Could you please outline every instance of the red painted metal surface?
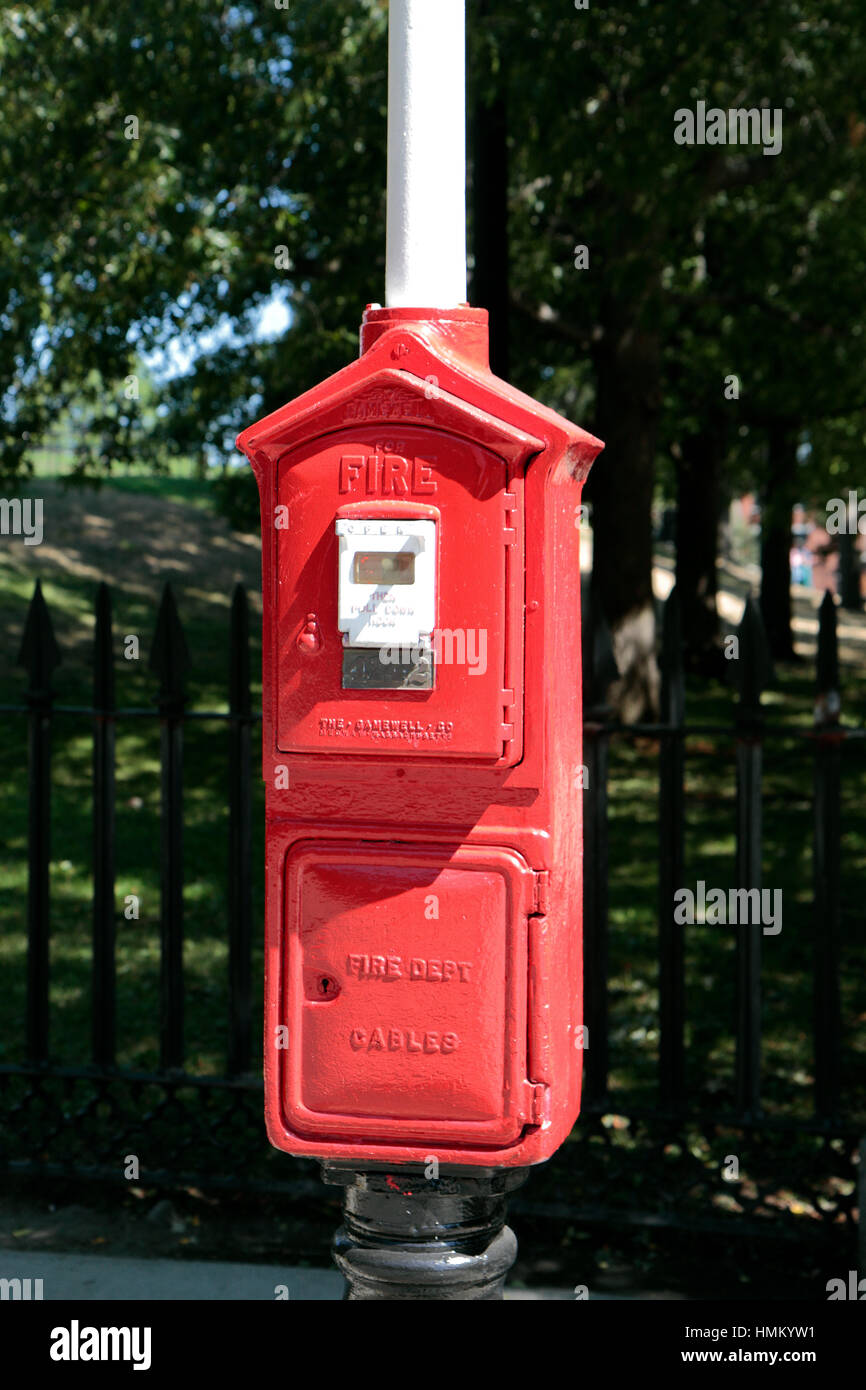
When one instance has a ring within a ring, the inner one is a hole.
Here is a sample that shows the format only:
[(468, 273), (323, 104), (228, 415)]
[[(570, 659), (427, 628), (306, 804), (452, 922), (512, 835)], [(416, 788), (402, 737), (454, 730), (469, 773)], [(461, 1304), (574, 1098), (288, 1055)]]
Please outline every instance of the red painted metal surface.
[(286, 1020), (299, 1045), (282, 1059), (285, 1113), (295, 1129), (313, 1135), (350, 1135), (365, 1140), (429, 1143), (439, 1140), (515, 1143), (534, 1098), (526, 1074), (527, 924), (532, 905), (532, 873), (519, 856), (502, 850), (378, 848), (363, 843), (296, 844), (288, 860), (284, 956)]
[[(601, 443), (489, 373), (485, 311), (367, 310), (358, 361), (243, 433), (238, 442), (254, 467), (262, 501), (264, 614), (263, 771), (267, 788), (265, 1082), (270, 1142), (291, 1153), (346, 1159), (512, 1166), (542, 1162), (563, 1142), (579, 1111), (581, 1063), (581, 758), (579, 503), (581, 487)], [(340, 520), (371, 524), (371, 551), (360, 559), (360, 574), (376, 571), (376, 523), (435, 522), (437, 657), (433, 689), (343, 689), (337, 582)]]
[[(508, 742), (510, 762), (520, 756), (520, 729), (503, 734), (507, 709), (522, 708), (515, 689), (522, 684), (522, 529), (506, 508), (517, 496), (508, 490), (508, 466), (489, 449), (426, 427), (404, 425), (384, 440), (380, 426), (362, 423), (347, 436), (340, 430), (325, 439), (317, 437), (291, 449), (277, 464), (278, 505), (285, 507), (290, 529), (278, 533), (277, 578), (281, 602), (277, 652), (277, 743), (285, 752), (422, 755), (426, 757), (500, 759)], [(446, 639), (435, 690), (402, 690), (396, 693), (341, 689), (342, 647), (337, 622), (337, 540), (334, 519), (375, 520), (399, 517), (435, 520), (438, 538), (439, 608)], [(297, 645), (312, 606), (323, 637), (315, 660), (298, 661)], [(490, 595), (501, 596), (491, 607)]]

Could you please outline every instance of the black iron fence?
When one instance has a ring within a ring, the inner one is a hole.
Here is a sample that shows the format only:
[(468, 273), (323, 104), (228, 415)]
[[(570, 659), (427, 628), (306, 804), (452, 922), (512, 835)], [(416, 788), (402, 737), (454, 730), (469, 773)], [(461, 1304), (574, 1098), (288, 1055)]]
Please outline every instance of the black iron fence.
[(687, 723), (679, 605), (675, 591), (663, 608), (661, 650), (661, 722), (618, 726), (592, 700), (610, 679), (613, 661), (603, 627), (593, 627), (592, 608), (585, 630), (587, 789), (585, 804), (585, 1011), (593, 1044), (586, 1058), (585, 1102), (596, 1108), (608, 1105), (608, 912), (606, 892), (609, 874), (608, 755), (612, 738), (651, 739), (658, 744), (658, 1087), (656, 1112), (669, 1115), (683, 1115), (696, 1100), (687, 1096), (685, 1084), (685, 934), (675, 916), (675, 894), (687, 882), (684, 851), (686, 820), (686, 740), (697, 737), (733, 739), (736, 770), (736, 882), (739, 890), (761, 892), (763, 852), (763, 759), (765, 746), (777, 740), (799, 743), (798, 757), (811, 761), (813, 803), (811, 855), (814, 993), (808, 1056), (814, 1071), (813, 1115), (795, 1120), (765, 1114), (761, 1101), (761, 936), (751, 922), (736, 923), (736, 1065), (733, 1107), (719, 1122), (846, 1131), (857, 1126), (840, 1093), (842, 1022), (840, 1003), (840, 941), (842, 874), (841, 773), (843, 750), (863, 750), (866, 729), (842, 723), (836, 607), (829, 593), (820, 606), (813, 723), (809, 727), (773, 723), (767, 718), (760, 699), (772, 676), (772, 664), (759, 609), (754, 599), (747, 600), (731, 667), (736, 692), (732, 725)]
[[(660, 658), (663, 686), (658, 723), (618, 726), (600, 700), (614, 670), (607, 633), (588, 600), (584, 626), (585, 736), (584, 799), (585, 839), (584, 909), (586, 1038), (584, 1108), (576, 1134), (518, 1205), (531, 1214), (561, 1219), (765, 1231), (808, 1207), (812, 1230), (851, 1234), (857, 1202), (858, 1136), (866, 1131), (863, 1086), (844, 1087), (841, 1059), (846, 1031), (840, 999), (843, 904), (842, 768), (847, 755), (861, 756), (866, 732), (842, 721), (835, 605), (828, 594), (821, 606), (814, 721), (809, 725), (775, 724), (761, 702), (771, 669), (758, 608), (749, 600), (737, 637), (737, 693), (729, 723), (687, 724), (679, 608), (675, 592), (664, 606)], [(2, 708), (7, 730), (22, 718), (28, 729), (27, 795), (26, 994), (23, 1055), (0, 1065), (0, 1163), (17, 1172), (121, 1178), (128, 1157), (142, 1155), (136, 1177), (154, 1184), (232, 1185), (306, 1194), (311, 1167), (274, 1156), (264, 1136), (253, 964), (258, 925), (254, 915), (253, 794), (258, 770), (253, 745), (248, 602), (241, 585), (234, 592), (228, 636), (228, 698), (225, 710), (191, 711), (187, 698), (188, 649), (170, 585), (164, 586), (149, 662), (160, 688), (154, 708), (117, 708), (110, 592), (101, 584), (96, 600), (92, 706), (63, 706), (55, 700), (54, 673), (61, 657), (39, 584), (27, 615), (20, 657), (27, 679), (24, 703)], [(812, 779), (811, 894), (813, 1003), (802, 1055), (811, 1072), (812, 1106), (765, 1109), (762, 1098), (762, 932), (750, 921), (736, 922), (734, 1063), (730, 1089), (707, 1091), (688, 1077), (686, 934), (673, 905), (686, 879), (689, 740), (728, 739), (735, 767), (736, 888), (762, 890), (764, 754), (779, 740), (791, 745)], [(611, 747), (632, 743), (657, 764), (657, 1061), (654, 1094), (641, 1106), (611, 1078), (610, 927)], [(116, 967), (118, 910), (115, 865), (116, 736), (119, 725), (159, 718), (160, 890), (159, 1065), (143, 1070), (117, 1063)], [(184, 1030), (184, 741), (192, 721), (204, 721), (225, 744), (227, 827), (225, 867), (227, 956), (227, 1049), (223, 1066), (206, 1074), (188, 1066)], [(57, 719), (90, 725), (92, 845), (91, 1057), (61, 1064), (52, 1051), (50, 1027), (52, 743)], [(642, 1191), (638, 1177), (649, 1152), (658, 1160), (652, 1196)], [(743, 1176), (720, 1171), (732, 1154), (743, 1156)]]

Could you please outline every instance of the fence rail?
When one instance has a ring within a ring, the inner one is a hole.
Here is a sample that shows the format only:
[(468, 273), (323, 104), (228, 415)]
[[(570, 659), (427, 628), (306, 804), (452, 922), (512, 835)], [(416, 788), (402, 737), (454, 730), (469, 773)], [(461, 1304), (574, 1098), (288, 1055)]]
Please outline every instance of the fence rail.
[[(2, 706), (4, 714), (25, 717), (28, 731), (28, 838), (26, 1058), (0, 1067), (0, 1161), (18, 1171), (105, 1173), (104, 1156), (145, 1131), (159, 1139), (161, 1179), (213, 1181), (215, 1161), (220, 1183), (259, 1184), (248, 1157), (268, 1152), (260, 1117), (261, 1089), (253, 1015), (253, 728), (260, 720), (251, 703), (249, 605), (242, 585), (235, 588), (230, 611), (227, 709), (201, 712), (186, 708), (189, 655), (172, 588), (166, 583), (157, 614), (149, 665), (160, 687), (154, 708), (117, 708), (110, 592), (102, 583), (96, 596), (91, 707), (57, 705), (52, 681), (61, 656), (39, 583), (27, 614), (19, 661), (27, 674), (23, 704)], [(615, 672), (610, 637), (587, 591), (583, 634), (585, 719), (584, 862), (585, 1018), (590, 1044), (585, 1056), (584, 1127), (598, 1135), (611, 1111), (663, 1142), (692, 1122), (712, 1133), (734, 1125), (743, 1133), (815, 1135), (841, 1155), (837, 1165), (853, 1182), (856, 1143), (866, 1118), (847, 1112), (841, 1086), (843, 1029), (841, 1004), (842, 750), (864, 741), (866, 730), (842, 723), (835, 603), (828, 593), (820, 609), (814, 723), (808, 728), (769, 721), (761, 698), (773, 674), (758, 606), (749, 599), (739, 631), (736, 699), (730, 724), (688, 724), (679, 604), (675, 590), (664, 606), (660, 644), (661, 708), (658, 722), (621, 726), (602, 701)], [(736, 878), (739, 889), (762, 888), (764, 749), (777, 739), (792, 741), (810, 763), (813, 792), (812, 857), (814, 1107), (810, 1116), (765, 1112), (762, 1106), (762, 934), (746, 923), (736, 926), (736, 1052), (731, 1105), (719, 1106), (687, 1088), (686, 934), (674, 911), (675, 894), (685, 881), (689, 739), (725, 735), (733, 741), (736, 770)], [(610, 754), (614, 740), (653, 740), (658, 759), (658, 1054), (656, 1102), (640, 1110), (611, 1089), (609, 972)], [(115, 807), (115, 741), (120, 721), (159, 720), (160, 776), (160, 925), (159, 1066), (150, 1073), (117, 1066)], [(228, 1046), (223, 1075), (202, 1077), (185, 1071), (184, 994), (184, 736), (189, 723), (218, 720), (226, 730), (227, 842)], [(92, 736), (92, 922), (91, 1057), (72, 1067), (51, 1059), (50, 1012), (52, 731), (58, 717), (90, 721)], [(855, 1202), (848, 1200), (835, 1209), (849, 1220)], [(582, 1209), (566, 1194), (565, 1205), (574, 1216)], [(111, 1122), (99, 1128), (107, 1105)]]

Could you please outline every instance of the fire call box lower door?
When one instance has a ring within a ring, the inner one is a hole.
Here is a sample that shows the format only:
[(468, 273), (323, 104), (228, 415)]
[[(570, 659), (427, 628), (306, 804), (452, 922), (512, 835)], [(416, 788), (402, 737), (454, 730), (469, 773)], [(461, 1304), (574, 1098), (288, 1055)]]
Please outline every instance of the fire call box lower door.
[(289, 1046), (281, 1053), (284, 1117), (288, 1131), (348, 1142), (388, 1141), (502, 1146), (517, 1140), (529, 1119), (530, 1086), (527, 1077), (527, 919), (532, 907), (532, 875), (521, 855), (509, 850), (302, 841), (289, 852), (286, 863), (285, 905), (287, 930), (282, 995)]

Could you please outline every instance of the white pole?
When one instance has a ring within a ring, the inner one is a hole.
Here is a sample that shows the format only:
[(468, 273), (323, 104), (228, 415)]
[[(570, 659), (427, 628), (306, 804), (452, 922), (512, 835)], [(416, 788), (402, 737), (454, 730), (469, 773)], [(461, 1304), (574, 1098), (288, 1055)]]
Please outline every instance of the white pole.
[(388, 177), (386, 306), (451, 308), (466, 301), (466, 247), (465, 0), (390, 0), (389, 43)]

